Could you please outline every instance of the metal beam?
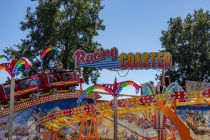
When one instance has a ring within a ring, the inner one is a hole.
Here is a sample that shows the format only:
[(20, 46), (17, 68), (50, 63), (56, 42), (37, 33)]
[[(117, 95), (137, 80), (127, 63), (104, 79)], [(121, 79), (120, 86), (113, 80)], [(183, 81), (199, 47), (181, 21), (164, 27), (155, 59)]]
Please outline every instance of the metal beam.
[(9, 108), (10, 106), (9, 111), (9, 135), (8, 139), (11, 140), (12, 140), (13, 130), (13, 121), (14, 107), (14, 97), (15, 83), (15, 77), (13, 76), (11, 76), (11, 83), (10, 87), (11, 85), (10, 90), (10, 104)]

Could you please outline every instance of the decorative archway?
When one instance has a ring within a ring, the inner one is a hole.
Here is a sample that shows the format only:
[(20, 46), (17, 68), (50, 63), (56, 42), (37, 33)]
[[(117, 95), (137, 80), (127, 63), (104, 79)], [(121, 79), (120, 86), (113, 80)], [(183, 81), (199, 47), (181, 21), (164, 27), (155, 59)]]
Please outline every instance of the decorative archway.
[(141, 87), (138, 83), (130, 80), (128, 81), (122, 82), (118, 87), (118, 88), (115, 93), (116, 95), (120, 94), (120, 93), (124, 88), (128, 86), (132, 86), (137, 90), (139, 90)]
[(166, 89), (164, 93), (170, 95), (174, 93), (175, 92), (177, 92), (184, 91), (182, 87), (176, 82), (174, 82), (170, 84)]
[(52, 51), (61, 52), (61, 49), (56, 47), (51, 47), (47, 48), (42, 51), (41, 52), (40, 54), (42, 58), (43, 60), (44, 58), (48, 52)]
[(145, 83), (142, 85), (142, 95), (155, 95), (155, 87), (149, 82)]
[(14, 66), (12, 70), (12, 74), (13, 72), (16, 76), (17, 74), (19, 69), (20, 69), (24, 64), (25, 68), (29, 69), (32, 65), (30, 61), (26, 58), (25, 57), (21, 57), (21, 58), (17, 60), (14, 64)]
[(80, 104), (87, 95), (96, 90), (103, 90), (109, 93), (110, 95), (115, 96), (115, 94), (108, 88), (102, 85), (94, 85), (86, 89), (83, 93), (79, 98), (77, 101), (78, 104)]
[(101, 85), (97, 84), (90, 87), (86, 89), (83, 93), (79, 98), (77, 101), (78, 104), (80, 104), (87, 95), (93, 91), (98, 90), (103, 90), (107, 92), (111, 95), (113, 96), (117, 96), (122, 90), (123, 89), (128, 86), (132, 86), (135, 87), (136, 90), (139, 90), (141, 87), (138, 83), (130, 80), (128, 81), (127, 81), (120, 83), (120, 84), (115, 92), (115, 93), (112, 91), (113, 90), (103, 85)]

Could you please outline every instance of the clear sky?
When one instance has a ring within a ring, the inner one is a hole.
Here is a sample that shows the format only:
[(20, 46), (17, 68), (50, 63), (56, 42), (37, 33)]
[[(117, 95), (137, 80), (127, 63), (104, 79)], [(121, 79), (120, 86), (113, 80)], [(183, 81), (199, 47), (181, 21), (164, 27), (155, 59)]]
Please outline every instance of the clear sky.
[[(104, 8), (100, 15), (103, 20), (106, 27), (105, 31), (101, 32), (99, 36), (95, 38), (98, 42), (100, 42), (103, 48), (117, 47), (120, 52), (153, 52), (157, 51), (161, 49), (160, 36), (161, 38), (161, 31), (167, 29), (167, 22), (170, 17), (174, 17), (180, 16), (183, 18), (189, 13), (193, 13), (193, 11), (202, 8), (205, 10), (210, 10), (210, 0), (104, 0), (103, 2)], [(20, 43), (20, 40), (25, 37), (26, 33), (20, 30), (20, 21), (24, 20), (27, 6), (35, 7), (37, 3), (29, 0), (1, 0), (0, 3), (0, 54), (2, 54), (2, 50), (7, 46)], [(111, 71), (103, 70), (99, 79), (99, 83), (112, 83), (115, 77), (117, 77), (118, 81), (133, 80), (142, 83), (147, 82), (151, 80), (154, 81), (156, 73), (161, 73), (156, 70), (131, 70), (126, 77), (119, 77), (117, 73)], [(0, 84), (6, 79), (7, 74), (4, 72), (0, 72)], [(124, 74), (128, 71), (122, 71), (121, 74)]]

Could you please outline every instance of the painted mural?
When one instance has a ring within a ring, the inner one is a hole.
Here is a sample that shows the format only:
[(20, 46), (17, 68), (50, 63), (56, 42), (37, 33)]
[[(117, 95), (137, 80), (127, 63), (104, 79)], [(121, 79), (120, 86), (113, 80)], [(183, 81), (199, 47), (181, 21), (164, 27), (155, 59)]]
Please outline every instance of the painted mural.
[[(38, 128), (36, 128), (35, 123), (39, 118), (44, 116), (55, 111), (66, 109), (70, 107), (75, 107), (77, 99), (69, 99), (67, 100), (61, 100), (50, 102), (36, 106), (32, 107), (28, 109), (24, 110), (14, 113), (14, 130), (15, 140), (40, 140), (41, 138), (40, 133), (38, 132), (42, 131)], [(8, 120), (8, 116), (6, 116), (0, 118), (0, 140), (7, 140), (8, 138), (8, 123), (7, 125)], [(85, 100), (85, 102), (90, 103), (94, 102), (90, 99), (89, 100)]]
[[(36, 120), (43, 116), (50, 113), (54, 111), (60, 110), (76, 106), (76, 99), (64, 100), (52, 102), (49, 102), (45, 104), (29, 108), (29, 109), (25, 110), (15, 113), (14, 120), (15, 129), (14, 134), (16, 140), (38, 140), (42, 139), (40, 133), (41, 129), (35, 127)], [(152, 122), (151, 124), (153, 110), (149, 111), (145, 111), (137, 112), (136, 113), (120, 115), (118, 121), (118, 136), (120, 140), (143, 140), (141, 139), (150, 140), (158, 140), (158, 131), (152, 127)], [(184, 107), (177, 107), (178, 111), (177, 113), (182, 119), (190, 128), (194, 136), (199, 140), (210, 140), (210, 107), (206, 106), (198, 106), (200, 107), (192, 106), (186, 106)], [(100, 139), (113, 139), (113, 117), (105, 117), (99, 127), (98, 132)], [(172, 122), (171, 122), (167, 118), (165, 130), (161, 132), (165, 134), (164, 135), (165, 139), (172, 139), (172, 137), (177, 138), (175, 139), (180, 139), (178, 132)], [(8, 134), (8, 126), (7, 128), (8, 117), (4, 117), (0, 119), (0, 140), (7, 140)], [(64, 128), (66, 129), (61, 130), (70, 135), (72, 139), (77, 139), (77, 134), (73, 130)], [(91, 104), (92, 100), (85, 100)], [(74, 125), (74, 127), (79, 127), (79, 125)]]

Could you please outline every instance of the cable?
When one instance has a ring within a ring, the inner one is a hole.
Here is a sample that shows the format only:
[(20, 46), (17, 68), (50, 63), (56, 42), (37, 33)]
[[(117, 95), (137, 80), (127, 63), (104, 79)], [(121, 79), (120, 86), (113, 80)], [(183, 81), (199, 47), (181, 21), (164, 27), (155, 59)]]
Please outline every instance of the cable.
[(129, 68), (125, 75), (121, 76), (123, 75), (120, 75), (119, 71), (124, 71), (121, 69), (107, 69), (111, 71), (116, 71), (120, 77), (126, 77), (128, 75), (129, 71)]
[(126, 77), (128, 75), (129, 71), (129, 68), (125, 75), (121, 76), (123, 75), (120, 75), (119, 70), (117, 71), (119, 76), (122, 77)]

